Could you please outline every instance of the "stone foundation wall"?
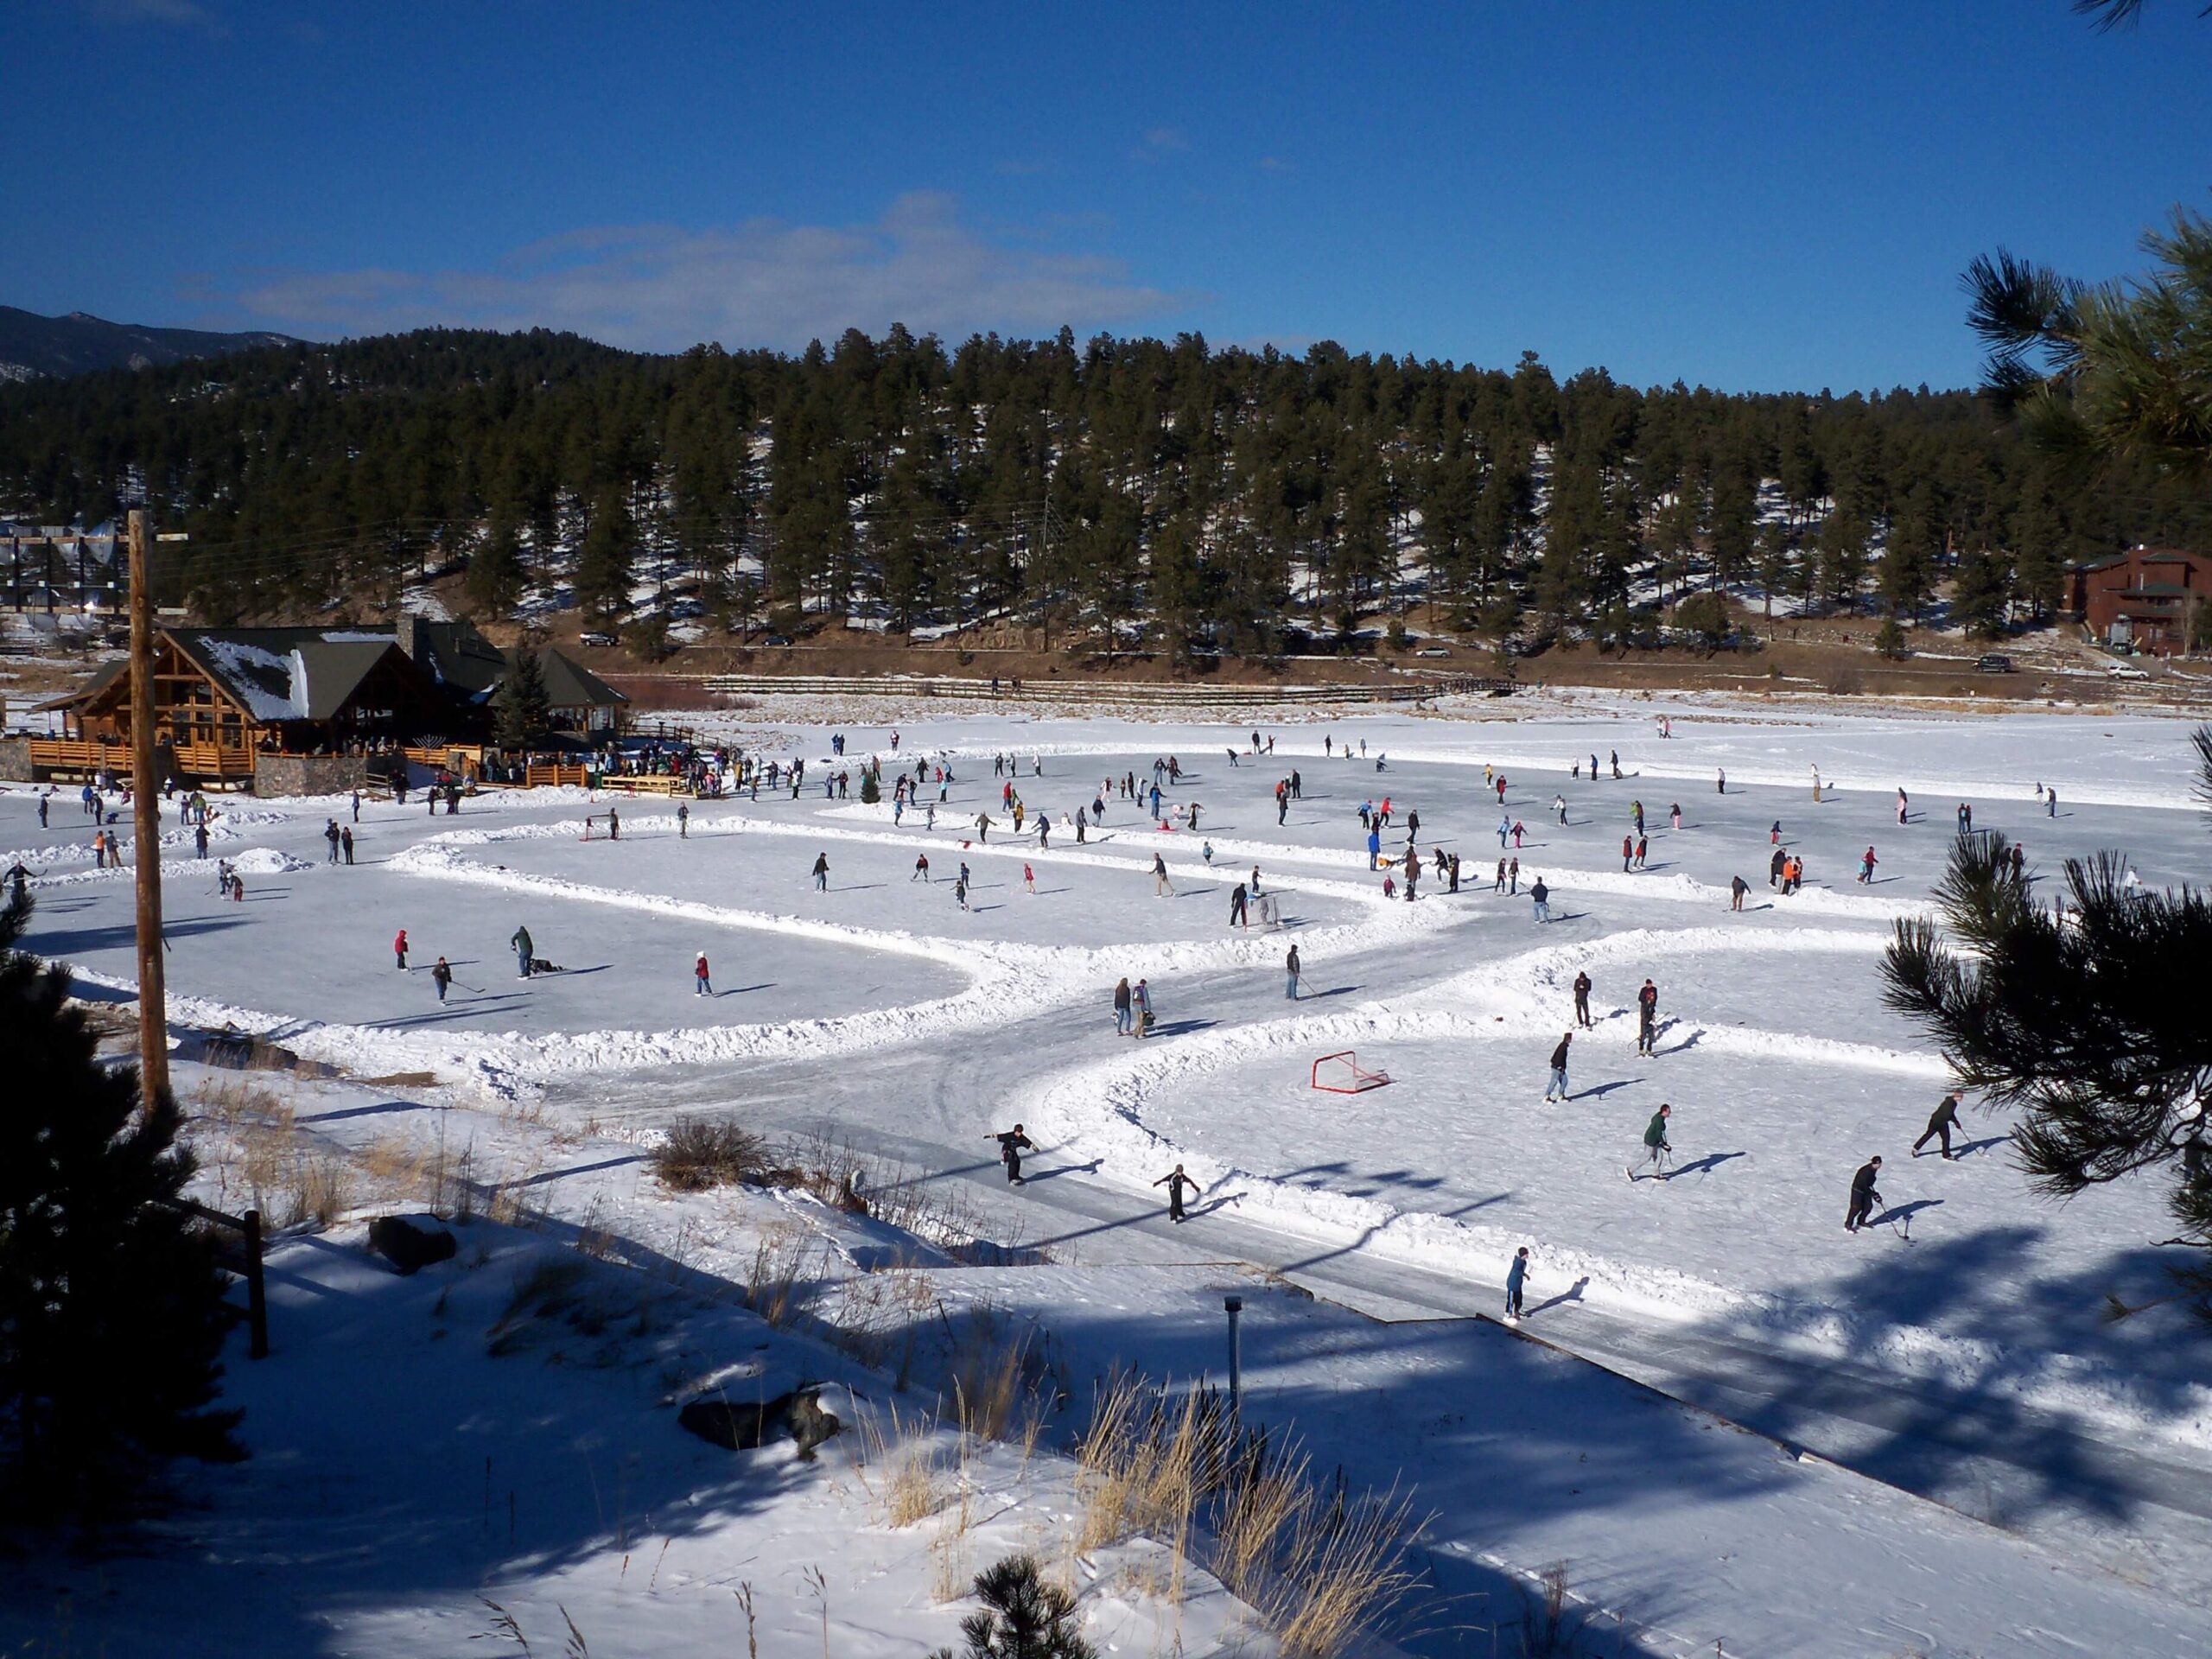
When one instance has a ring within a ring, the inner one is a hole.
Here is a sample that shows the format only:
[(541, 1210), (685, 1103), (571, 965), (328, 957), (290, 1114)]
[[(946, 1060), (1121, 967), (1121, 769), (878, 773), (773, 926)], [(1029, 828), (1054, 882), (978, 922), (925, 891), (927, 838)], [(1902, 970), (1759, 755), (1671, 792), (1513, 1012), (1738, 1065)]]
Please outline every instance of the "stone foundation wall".
[(29, 739), (22, 737), (0, 738), (0, 781), (29, 783), (35, 780), (30, 760)]
[(264, 756), (257, 757), (251, 792), (261, 797), (331, 795), (367, 789), (369, 782), (368, 759), (359, 756)]

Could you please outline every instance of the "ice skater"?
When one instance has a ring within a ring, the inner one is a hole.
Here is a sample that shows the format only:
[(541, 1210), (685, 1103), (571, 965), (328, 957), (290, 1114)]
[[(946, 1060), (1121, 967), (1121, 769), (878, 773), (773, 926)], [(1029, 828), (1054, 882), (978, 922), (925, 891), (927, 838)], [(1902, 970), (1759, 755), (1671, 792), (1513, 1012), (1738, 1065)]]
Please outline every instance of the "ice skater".
[(702, 951), (696, 954), (695, 963), (695, 995), (712, 997), (714, 994), (711, 984), (709, 959), (705, 952)]
[(825, 851), (818, 854), (811, 870), (815, 891), (826, 893), (829, 867)]
[(1134, 1035), (1134, 1023), (1131, 986), (1128, 978), (1124, 976), (1119, 980), (1113, 995), (1113, 1005), (1117, 1034), (1126, 1036)]
[(1529, 1249), (1524, 1246), (1518, 1249), (1509, 1267), (1505, 1282), (1505, 1321), (1510, 1325), (1518, 1325), (1522, 1312), (1525, 1281), (1529, 1262)]
[(407, 956), (409, 948), (407, 931), (403, 927), (397, 932), (393, 944), (397, 969), (403, 972), (408, 971)]
[(1186, 1185), (1195, 1196), (1204, 1190), (1195, 1179), (1188, 1176), (1179, 1161), (1170, 1173), (1151, 1184), (1155, 1187), (1165, 1185), (1168, 1188), (1168, 1215), (1172, 1221), (1179, 1224), (1186, 1218), (1183, 1193)]
[(1549, 911), (1549, 891), (1543, 879), (1539, 875), (1532, 885), (1531, 891), (1533, 918), (1537, 924), (1548, 924), (1551, 920)]
[(1592, 987), (1592, 982), (1586, 970), (1578, 973), (1573, 985), (1575, 1019), (1579, 1027), (1585, 1029), (1592, 1028), (1592, 1020), (1590, 1013), (1589, 998)]
[(1570, 1030), (1563, 1033), (1561, 1040), (1553, 1052), (1550, 1059), (1550, 1075), (1544, 1100), (1548, 1104), (1569, 1099), (1568, 1071), (1568, 1055), (1573, 1033)]
[[(1671, 1106), (1662, 1103), (1650, 1119), (1643, 1135), (1645, 1156), (1652, 1178), (1663, 1181), (1669, 1179), (1673, 1150), (1667, 1134), (1671, 1113)], [(1632, 1184), (1639, 1179), (1636, 1166), (1632, 1164), (1626, 1167), (1627, 1177)]]
[(1868, 1224), (1875, 1207), (1884, 1202), (1875, 1185), (1882, 1163), (1880, 1156), (1876, 1154), (1857, 1170), (1852, 1181), (1846, 1226), (1847, 1232), (1854, 1233), (1861, 1224)]
[(1639, 1018), (1637, 1051), (1642, 1056), (1656, 1054), (1656, 1011), (1658, 995), (1654, 982), (1648, 976), (1638, 992), (1637, 999)]
[(441, 955), (431, 969), (431, 977), (438, 1000), (442, 1004), (446, 1001), (454, 977), (447, 959)]
[(1155, 887), (1155, 896), (1173, 896), (1174, 893), (1162, 855), (1155, 853), (1152, 868)]
[(533, 942), (525, 926), (518, 926), (508, 942), (517, 953), (518, 978), (526, 980), (531, 977), (535, 960)]
[(1922, 1147), (1931, 1139), (1939, 1139), (1942, 1156), (1947, 1161), (1954, 1158), (1951, 1144), (1951, 1132), (1959, 1126), (1958, 1109), (1961, 1100), (1960, 1092), (1954, 1090), (1945, 1096), (1931, 1116), (1923, 1134), (1912, 1145), (1911, 1151), (1914, 1156), (1920, 1155)]
[(1021, 1171), (1021, 1154), (1024, 1150), (1034, 1149), (1034, 1143), (1027, 1136), (1023, 1124), (1018, 1122), (1010, 1131), (995, 1133), (992, 1136), (1000, 1145), (1000, 1160), (1006, 1171), (1008, 1185), (1025, 1185)]
[(1299, 950), (1294, 943), (1289, 949), (1286, 959), (1287, 988), (1286, 995), (1287, 1000), (1299, 1000), (1301, 964)]
[(1859, 884), (1871, 885), (1873, 878), (1873, 873), (1878, 862), (1874, 847), (1870, 844), (1861, 857), (1859, 872), (1857, 880)]

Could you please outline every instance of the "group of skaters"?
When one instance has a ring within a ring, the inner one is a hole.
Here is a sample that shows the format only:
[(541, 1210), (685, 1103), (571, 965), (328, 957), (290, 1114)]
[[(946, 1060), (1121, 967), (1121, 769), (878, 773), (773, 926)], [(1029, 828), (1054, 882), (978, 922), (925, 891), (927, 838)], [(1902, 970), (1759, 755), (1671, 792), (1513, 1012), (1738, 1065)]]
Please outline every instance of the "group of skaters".
[[(1024, 1123), (1016, 1122), (1009, 1131), (994, 1132), (988, 1137), (998, 1143), (999, 1158), (1009, 1185), (1019, 1185), (1027, 1184), (1022, 1171), (1022, 1153), (1035, 1150), (1035, 1143), (1027, 1135)], [(1150, 1183), (1155, 1188), (1166, 1186), (1168, 1200), (1166, 1215), (1171, 1221), (1179, 1224), (1186, 1219), (1185, 1192), (1195, 1197), (1205, 1190), (1186, 1171), (1179, 1160), (1168, 1173)]]

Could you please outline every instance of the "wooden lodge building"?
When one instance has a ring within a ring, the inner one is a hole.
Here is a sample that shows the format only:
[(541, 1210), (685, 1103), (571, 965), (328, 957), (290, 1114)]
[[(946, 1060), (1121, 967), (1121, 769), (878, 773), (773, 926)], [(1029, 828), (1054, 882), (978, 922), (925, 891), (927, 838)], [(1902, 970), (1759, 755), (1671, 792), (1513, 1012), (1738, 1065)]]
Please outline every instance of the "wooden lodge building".
[[(492, 724), (491, 701), (512, 669), (513, 658), (465, 622), (430, 622), (411, 616), (387, 628), (160, 628), (154, 643), (154, 707), (165, 770), (191, 783), (248, 785), (272, 761), (390, 754), (470, 749), (479, 760)], [(64, 719), (65, 737), (29, 740), (34, 779), (127, 768), (131, 715), (128, 663), (118, 661), (75, 693), (42, 706)], [(588, 733), (612, 728), (626, 698), (572, 660), (550, 648), (538, 654), (555, 728)], [(300, 792), (302, 768), (285, 766), (276, 792)], [(319, 770), (305, 787), (341, 786)]]

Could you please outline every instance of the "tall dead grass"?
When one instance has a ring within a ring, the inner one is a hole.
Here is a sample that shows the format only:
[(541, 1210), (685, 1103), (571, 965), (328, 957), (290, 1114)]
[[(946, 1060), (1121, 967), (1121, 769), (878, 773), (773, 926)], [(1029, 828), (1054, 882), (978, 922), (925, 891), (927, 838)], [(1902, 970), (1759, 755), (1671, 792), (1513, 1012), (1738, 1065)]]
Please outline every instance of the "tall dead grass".
[(1397, 1491), (1352, 1496), (1341, 1479), (1324, 1486), (1298, 1442), (1241, 1428), (1217, 1394), (1194, 1389), (1172, 1400), (1134, 1379), (1120, 1377), (1102, 1389), (1089, 1430), (1078, 1447), (1079, 1548), (1095, 1549), (1142, 1532), (1171, 1548), (1170, 1596), (1180, 1593), (1182, 1557), (1190, 1551), (1274, 1634), (1285, 1659), (1325, 1659), (1379, 1629), (1416, 1587), (1404, 1555), (1422, 1523)]

